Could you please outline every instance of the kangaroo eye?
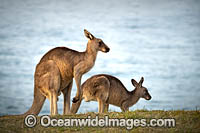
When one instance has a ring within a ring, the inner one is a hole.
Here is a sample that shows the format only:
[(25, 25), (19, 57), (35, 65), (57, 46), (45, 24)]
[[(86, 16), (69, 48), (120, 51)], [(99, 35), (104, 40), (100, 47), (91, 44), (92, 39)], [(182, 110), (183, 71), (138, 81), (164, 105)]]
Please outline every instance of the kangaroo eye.
[(102, 42), (99, 42), (99, 46), (103, 45), (102, 44)]

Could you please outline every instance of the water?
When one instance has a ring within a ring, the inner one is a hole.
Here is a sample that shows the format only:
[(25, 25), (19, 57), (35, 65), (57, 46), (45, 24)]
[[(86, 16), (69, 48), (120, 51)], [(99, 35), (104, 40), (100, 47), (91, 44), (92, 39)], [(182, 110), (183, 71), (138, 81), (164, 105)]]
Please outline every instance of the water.
[[(129, 110), (143, 109), (154, 110), (160, 109), (163, 110), (175, 110), (179, 109), (192, 110), (200, 107), (200, 57), (200, 1), (196, 0), (170, 0), (166, 1), (150, 0), (108, 1), (85, 1), (77, 0), (69, 1), (61, 0), (57, 1), (39, 0), (32, 1), (22, 0), (1, 0), (0, 5), (0, 88), (0, 115), (11, 114), (19, 114), (28, 110), (32, 104), (33, 98), (33, 77), (36, 65), (44, 54), (52, 48), (59, 46), (64, 46), (81, 51), (85, 50), (87, 40), (84, 36), (83, 29), (86, 28), (97, 37), (101, 38), (112, 50), (108, 53), (99, 53), (94, 68), (83, 77), (82, 82), (94, 74), (106, 73), (118, 77), (130, 91), (134, 89), (130, 81), (132, 77), (138, 81), (142, 75), (145, 79), (144, 84), (149, 90), (153, 100), (149, 101), (142, 99)], [(97, 111), (99, 105), (95, 102), (87, 103), (83, 102), (80, 108), (79, 113), (91, 111)], [(49, 114), (49, 102), (47, 99), (40, 114)], [(59, 113), (62, 113), (63, 107), (63, 97), (59, 96), (58, 107)], [(118, 107), (111, 106), (109, 110), (116, 111), (121, 111)], [(71, 98), (76, 94), (76, 87), (74, 83)]]

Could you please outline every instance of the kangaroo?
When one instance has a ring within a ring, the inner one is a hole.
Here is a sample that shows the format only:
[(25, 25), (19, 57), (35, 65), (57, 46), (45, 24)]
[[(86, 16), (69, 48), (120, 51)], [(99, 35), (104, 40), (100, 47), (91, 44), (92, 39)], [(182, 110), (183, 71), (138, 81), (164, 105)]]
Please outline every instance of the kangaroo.
[(93, 101), (98, 101), (98, 113), (102, 113), (109, 108), (109, 104), (111, 104), (120, 107), (123, 112), (128, 111), (130, 107), (137, 103), (140, 98), (145, 98), (143, 99), (150, 100), (151, 96), (146, 88), (142, 86), (144, 80), (143, 76), (138, 84), (134, 79), (131, 80), (132, 84), (135, 88), (133, 91), (128, 91), (119, 79), (110, 75), (102, 74), (98, 74), (100, 75), (95, 75), (86, 80), (82, 85), (82, 91), (83, 91), (81, 100), (80, 101), (76, 103), (72, 112), (75, 113), (77, 112), (79, 107), (80, 107), (81, 101), (83, 98), (86, 102)]
[(38, 64), (37, 64), (34, 76), (34, 99), (31, 108), (23, 115), (32, 114), (38, 115), (43, 105), (46, 98), (50, 100), (50, 115), (54, 115), (58, 114), (57, 107), (57, 103), (58, 97), (62, 91), (64, 98), (64, 107), (63, 114), (67, 114), (70, 113), (70, 98), (73, 81), (73, 77), (75, 79), (77, 90), (76, 96), (73, 98), (72, 102), (76, 102), (80, 99), (81, 93), (81, 81), (82, 75), (86, 73), (94, 66), (96, 58), (98, 51), (101, 51), (107, 53), (110, 49), (101, 39), (94, 37), (91, 33), (84, 29), (85, 36), (89, 39), (86, 50), (84, 52), (80, 52), (64, 47), (57, 47), (49, 51), (43, 56)]

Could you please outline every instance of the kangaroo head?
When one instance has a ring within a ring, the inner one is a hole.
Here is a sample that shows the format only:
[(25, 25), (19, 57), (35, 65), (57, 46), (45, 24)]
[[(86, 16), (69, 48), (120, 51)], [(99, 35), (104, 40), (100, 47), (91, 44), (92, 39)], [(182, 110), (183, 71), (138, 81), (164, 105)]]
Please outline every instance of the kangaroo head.
[(88, 44), (88, 46), (87, 46), (90, 50), (95, 51), (101, 51), (106, 53), (109, 52), (110, 48), (100, 39), (95, 37), (89, 32), (85, 29), (84, 28), (84, 33), (87, 38), (89, 39)]
[(151, 98), (151, 96), (148, 91), (147, 88), (142, 86), (144, 80), (143, 76), (138, 84), (137, 81), (133, 79), (131, 81), (133, 85), (135, 88), (135, 92), (138, 96), (147, 100), (150, 100)]

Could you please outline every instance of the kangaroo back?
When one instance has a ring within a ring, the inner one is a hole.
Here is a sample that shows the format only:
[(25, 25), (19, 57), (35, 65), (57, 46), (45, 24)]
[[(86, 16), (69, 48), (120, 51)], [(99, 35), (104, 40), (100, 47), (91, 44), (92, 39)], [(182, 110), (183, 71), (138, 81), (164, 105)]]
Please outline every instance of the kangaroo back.
[(71, 113), (77, 113), (78, 110), (80, 106), (81, 102), (83, 99), (87, 102), (92, 101), (98, 101), (96, 100), (100, 99), (104, 102), (106, 102), (107, 101), (109, 96), (110, 82), (108, 78), (104, 75), (95, 75), (93, 76), (88, 79), (83, 83), (81, 89), (82, 87), (83, 92), (81, 96), (81, 100), (76, 103), (72, 104)]
[(92, 100), (96, 101), (98, 98), (104, 100), (102, 101), (106, 102), (109, 96), (110, 82), (108, 78), (106, 76), (102, 75), (96, 75), (98, 76), (94, 76), (86, 81), (83, 85), (82, 87), (83, 91), (83, 100), (84, 98), (86, 102), (88, 101), (92, 101)]

